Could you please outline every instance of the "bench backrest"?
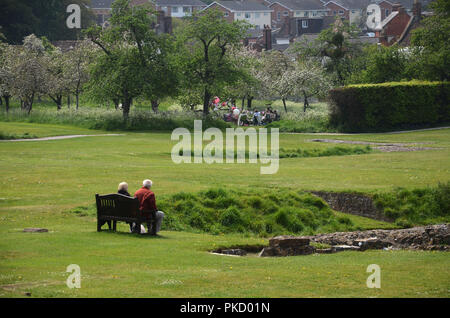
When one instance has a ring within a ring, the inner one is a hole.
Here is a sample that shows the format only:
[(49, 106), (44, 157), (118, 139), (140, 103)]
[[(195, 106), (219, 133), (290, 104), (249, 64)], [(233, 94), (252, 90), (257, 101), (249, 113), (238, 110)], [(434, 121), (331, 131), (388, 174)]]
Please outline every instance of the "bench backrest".
[(138, 198), (132, 198), (121, 194), (117, 194), (100, 195), (96, 194), (97, 216), (121, 218), (119, 217), (130, 218), (138, 218), (140, 215), (139, 206), (140, 206)]

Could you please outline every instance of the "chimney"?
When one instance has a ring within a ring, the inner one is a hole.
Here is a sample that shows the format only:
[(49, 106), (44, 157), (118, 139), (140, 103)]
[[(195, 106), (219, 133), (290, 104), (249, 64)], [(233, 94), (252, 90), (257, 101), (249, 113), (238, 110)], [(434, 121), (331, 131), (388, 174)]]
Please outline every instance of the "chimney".
[(270, 26), (266, 25), (264, 25), (263, 34), (263, 42), (264, 48), (267, 52), (268, 51), (272, 49), (272, 35)]
[(413, 6), (413, 15), (419, 22), (421, 19), (421, 2), (417, 0), (415, 0)]
[(405, 9), (400, 3), (396, 3), (391, 7), (393, 7), (392, 11), (394, 12), (397, 11), (400, 13), (405, 13)]

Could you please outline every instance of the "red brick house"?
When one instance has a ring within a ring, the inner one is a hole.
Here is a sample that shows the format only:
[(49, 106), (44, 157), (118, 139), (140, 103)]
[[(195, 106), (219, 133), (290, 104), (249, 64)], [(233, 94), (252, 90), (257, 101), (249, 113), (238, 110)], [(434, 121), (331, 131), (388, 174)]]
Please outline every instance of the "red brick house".
[(412, 30), (418, 27), (422, 18), (422, 7), (420, 2), (416, 0), (413, 5), (411, 16), (401, 4), (393, 4), (393, 8), (391, 14), (382, 21), (380, 27), (375, 31), (380, 43), (387, 46), (395, 44), (405, 45), (409, 45), (410, 38)]

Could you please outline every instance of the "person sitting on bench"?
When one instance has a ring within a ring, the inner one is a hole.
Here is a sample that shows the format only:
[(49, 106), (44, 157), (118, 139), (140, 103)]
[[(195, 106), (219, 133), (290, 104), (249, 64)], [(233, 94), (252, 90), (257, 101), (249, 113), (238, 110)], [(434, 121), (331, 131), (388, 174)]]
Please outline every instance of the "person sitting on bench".
[[(121, 182), (118, 186), (118, 193), (124, 195), (131, 197), (131, 196), (128, 191), (128, 184), (125, 182)], [(136, 229), (135, 228), (136, 224), (133, 222), (127, 222), (130, 228), (130, 232), (133, 233), (136, 231), (138, 230)], [(142, 230), (141, 231), (142, 233)]]
[(154, 230), (155, 234), (160, 231), (161, 226), (164, 215), (163, 211), (158, 211), (156, 204), (155, 194), (150, 190), (152, 186), (152, 181), (147, 179), (143, 181), (143, 187), (137, 191), (136, 190), (135, 197), (139, 199), (140, 205), (140, 210), (144, 216), (148, 216), (149, 218), (151, 212), (155, 211), (156, 223), (156, 229), (155, 229), (151, 229), (151, 225), (150, 221), (147, 225), (150, 234)]

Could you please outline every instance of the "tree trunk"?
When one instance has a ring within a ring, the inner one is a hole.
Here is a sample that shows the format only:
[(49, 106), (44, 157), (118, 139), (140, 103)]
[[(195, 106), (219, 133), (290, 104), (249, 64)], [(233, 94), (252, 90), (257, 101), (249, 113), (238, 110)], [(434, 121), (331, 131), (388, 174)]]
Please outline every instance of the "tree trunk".
[(69, 110), (71, 106), (71, 102), (70, 93), (67, 97), (67, 104)]
[(154, 99), (156, 100), (151, 100), (151, 102), (152, 110), (156, 113), (158, 112), (159, 104), (158, 100)]
[(286, 99), (284, 98), (282, 98), (283, 105), (286, 113), (287, 113)]
[(79, 94), (77, 91), (76, 96), (76, 110), (78, 110), (79, 106)]
[(54, 101), (57, 106), (57, 110), (61, 110), (62, 106), (62, 97), (64, 96), (60, 95), (57, 95), (54, 97), (50, 95), (49, 95), (52, 100)]
[(132, 101), (132, 98), (128, 97), (128, 95), (126, 92), (124, 99), (123, 97), (122, 104), (123, 116), (124, 120), (127, 120), (129, 116), (130, 109)]
[(27, 110), (28, 116), (31, 113), (34, 99), (34, 94), (35, 96), (34, 92), (30, 97), (25, 100), (24, 103), (25, 109)]
[(204, 115), (208, 115), (209, 113), (209, 104), (211, 96), (211, 95), (207, 87), (205, 85), (204, 94), (203, 109), (203, 113)]
[(247, 100), (247, 109), (250, 110), (252, 105), (252, 101), (254, 97), (252, 96), (250, 97), (248, 97)]
[(243, 97), (242, 100), (242, 107), (240, 108), (244, 109), (245, 101), (245, 97)]
[(119, 99), (115, 98), (113, 100), (115, 107), (116, 110), (118, 110), (119, 106)]
[(9, 112), (9, 106), (10, 96), (8, 95), (4, 95), (3, 97), (5, 101), (5, 104), (6, 112)]
[(305, 92), (303, 92), (304, 98), (304, 112), (306, 112), (306, 110), (309, 106), (309, 103), (308, 98)]
[(1, 96), (0, 97), (0, 105), (3, 105), (3, 100)]

